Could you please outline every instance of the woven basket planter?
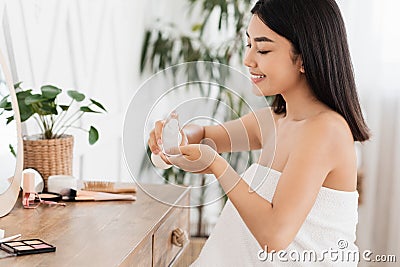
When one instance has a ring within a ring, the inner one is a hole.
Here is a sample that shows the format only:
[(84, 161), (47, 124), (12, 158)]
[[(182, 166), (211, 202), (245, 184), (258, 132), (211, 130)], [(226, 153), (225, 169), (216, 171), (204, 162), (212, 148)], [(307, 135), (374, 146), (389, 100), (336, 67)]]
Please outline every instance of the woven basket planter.
[(24, 169), (28, 168), (32, 168), (38, 171), (42, 175), (44, 182), (44, 191), (47, 192), (47, 181), (49, 176), (54, 175), (72, 175), (73, 145), (74, 140), (72, 135), (65, 135), (61, 138), (55, 139), (40, 139), (40, 135), (34, 135), (36, 136), (24, 137), (23, 141), (24, 155)]

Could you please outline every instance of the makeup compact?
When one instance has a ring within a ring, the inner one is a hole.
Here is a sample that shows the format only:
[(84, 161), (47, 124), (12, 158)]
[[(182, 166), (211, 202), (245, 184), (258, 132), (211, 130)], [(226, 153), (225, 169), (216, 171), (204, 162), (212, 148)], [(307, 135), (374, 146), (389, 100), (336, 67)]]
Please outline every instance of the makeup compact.
[(9, 253), (11, 253), (18, 256), (20, 255), (24, 255), (41, 253), (52, 252), (56, 251), (56, 247), (45, 242), (39, 239), (27, 239), (29, 240), (12, 241), (1, 243), (0, 246), (1, 249)]

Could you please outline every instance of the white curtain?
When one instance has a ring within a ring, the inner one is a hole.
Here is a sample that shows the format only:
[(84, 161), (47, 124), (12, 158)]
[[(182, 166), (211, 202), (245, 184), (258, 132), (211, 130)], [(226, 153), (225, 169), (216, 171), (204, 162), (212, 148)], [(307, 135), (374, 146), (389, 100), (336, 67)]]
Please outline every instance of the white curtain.
[[(400, 1), (396, 0), (338, 0), (345, 19), (361, 103), (367, 122), (372, 134), (372, 139), (362, 146), (362, 156), (361, 169), (364, 173), (363, 190), (363, 200), (359, 210), (359, 221), (357, 237), (357, 241), (361, 251), (368, 249), (376, 255), (395, 255), (400, 262), (400, 234), (399, 230), (400, 216), (400, 148), (400, 82), (398, 78), (400, 74), (400, 53), (398, 48), (400, 41), (400, 32), (398, 28), (400, 24)], [(360, 266), (376, 266), (378, 263), (369, 263), (361, 260)], [(385, 263), (389, 265), (393, 266), (393, 263)]]

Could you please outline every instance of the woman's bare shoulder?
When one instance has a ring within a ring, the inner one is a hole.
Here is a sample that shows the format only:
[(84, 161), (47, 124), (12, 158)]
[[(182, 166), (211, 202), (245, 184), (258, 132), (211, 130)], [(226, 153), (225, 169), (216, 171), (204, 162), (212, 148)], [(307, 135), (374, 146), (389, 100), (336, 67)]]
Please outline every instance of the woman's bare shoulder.
[[(328, 174), (335, 173), (335, 177), (345, 177), (347, 180), (354, 172), (354, 168), (356, 164), (355, 159), (354, 143), (351, 131), (346, 121), (338, 113), (330, 112), (324, 112), (301, 121), (296, 131), (293, 131), (294, 138), (288, 159), (287, 167), (291, 158), (292, 165), (294, 161), (300, 162), (298, 168), (307, 169), (306, 165), (309, 164), (309, 171), (313, 171), (315, 166), (318, 166), (322, 173)], [(341, 188), (341, 184), (335, 184), (334, 188)], [(340, 179), (336, 179), (338, 183), (340, 183)]]
[(344, 118), (341, 115), (334, 111), (324, 111), (310, 118), (305, 121), (303, 129), (303, 133), (310, 136), (317, 135), (326, 137), (326, 142), (328, 142), (333, 146), (339, 149), (342, 149), (347, 146), (351, 146), (353, 148), (354, 141), (352, 133), (348, 124)]
[(329, 110), (331, 111), (326, 111), (322, 112), (315, 116), (311, 118), (310, 119), (310, 123), (312, 123), (318, 125), (322, 127), (327, 127), (331, 129), (336, 129), (336, 133), (342, 133), (343, 135), (347, 135), (349, 138), (352, 134), (350, 128), (346, 120), (339, 113)]
[(354, 191), (356, 188), (357, 158), (355, 152), (353, 135), (347, 122), (341, 115), (333, 111), (324, 112), (311, 119), (308, 121), (309, 127), (305, 132), (310, 131), (308, 137), (311, 144), (317, 144), (326, 156), (327, 162), (331, 169), (324, 181), (323, 186), (344, 191)]

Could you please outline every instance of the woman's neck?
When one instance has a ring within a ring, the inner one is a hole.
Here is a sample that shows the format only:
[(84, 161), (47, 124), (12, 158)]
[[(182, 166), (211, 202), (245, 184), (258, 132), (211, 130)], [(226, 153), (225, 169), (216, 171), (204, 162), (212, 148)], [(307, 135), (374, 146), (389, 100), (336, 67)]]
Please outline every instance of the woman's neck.
[(311, 89), (307, 84), (303, 83), (303, 84), (284, 93), (282, 95), (286, 102), (286, 114), (285, 119), (292, 121), (301, 121), (313, 116), (323, 111), (330, 110), (327, 106), (318, 100), (314, 94)]

